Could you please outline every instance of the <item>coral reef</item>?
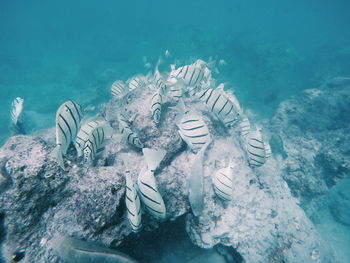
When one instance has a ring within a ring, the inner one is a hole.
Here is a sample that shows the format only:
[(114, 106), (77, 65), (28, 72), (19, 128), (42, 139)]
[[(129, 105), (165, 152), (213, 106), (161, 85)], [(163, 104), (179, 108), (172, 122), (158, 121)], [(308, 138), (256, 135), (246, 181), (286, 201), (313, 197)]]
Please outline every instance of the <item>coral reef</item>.
[[(321, 194), (329, 189), (348, 168), (348, 159), (343, 158), (349, 148), (335, 149), (345, 141), (344, 129), (350, 117), (340, 113), (349, 105), (347, 86), (336, 82), (331, 82), (319, 90), (310, 90), (282, 104), (269, 127), (270, 132), (281, 138), (275, 144), (280, 148), (271, 150), (275, 153), (282, 153), (269, 158), (262, 167), (253, 168), (249, 166), (243, 142), (237, 129), (228, 129), (220, 123), (202, 103), (194, 97), (184, 99), (190, 109), (201, 111), (210, 131), (212, 141), (203, 157), (204, 183), (205, 196), (202, 215), (196, 217), (192, 215), (188, 198), (188, 179), (196, 155), (186, 148), (178, 133), (174, 120), (176, 112), (165, 106), (158, 126), (153, 122), (150, 107), (152, 92), (147, 89), (134, 89), (127, 98), (129, 104), (126, 114), (135, 130), (146, 147), (154, 149), (164, 149), (168, 153), (154, 175), (167, 209), (167, 218), (164, 224), (186, 214), (186, 230), (193, 243), (203, 248), (211, 248), (217, 245), (231, 247), (247, 262), (287, 262), (334, 262), (331, 254), (294, 196), (307, 198), (308, 192)], [(125, 182), (124, 173), (127, 168), (134, 182), (139, 172), (146, 165), (141, 151), (127, 142), (114, 137), (92, 166), (83, 164), (81, 159), (77, 158), (74, 150), (70, 149), (67, 156), (67, 173), (60, 168), (51, 155), (54, 145), (54, 131), (50, 129), (38, 133), (34, 136), (15, 136), (10, 138), (0, 150), (0, 159), (9, 187), (0, 196), (0, 214), (5, 214), (6, 236), (2, 245), (5, 260), (16, 250), (25, 250), (25, 262), (62, 262), (52, 250), (51, 238), (58, 233), (62, 235), (95, 242), (114, 248), (121, 244), (132, 232), (127, 219), (125, 204)], [(223, 201), (216, 196), (212, 184), (213, 177), (218, 169), (226, 167), (232, 160), (236, 165), (233, 169), (234, 190), (232, 201)], [(118, 101), (111, 101), (100, 108), (117, 134), (117, 123)], [(144, 212), (143, 221), (145, 229), (152, 229), (160, 223)], [(338, 175), (330, 177), (326, 171), (335, 171)], [(129, 160), (126, 168), (125, 155)], [(347, 122), (339, 122), (343, 117)]]
[(270, 131), (272, 139), (275, 143), (271, 143), (274, 154), (279, 153), (282, 169), (282, 177), (288, 184), (294, 196), (299, 198), (303, 207), (308, 207), (310, 202), (313, 199), (326, 193), (340, 180), (350, 173), (350, 159), (348, 158), (350, 151), (350, 115), (348, 114), (350, 106), (350, 79), (337, 77), (331, 80), (318, 89), (309, 89), (304, 91), (288, 100), (281, 103), (275, 115), (270, 122)]

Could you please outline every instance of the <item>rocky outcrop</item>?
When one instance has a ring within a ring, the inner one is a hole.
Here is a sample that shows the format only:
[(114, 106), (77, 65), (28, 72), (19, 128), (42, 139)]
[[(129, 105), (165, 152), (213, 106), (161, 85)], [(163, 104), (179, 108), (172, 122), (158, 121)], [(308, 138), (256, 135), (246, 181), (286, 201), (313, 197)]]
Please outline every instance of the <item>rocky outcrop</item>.
[(347, 179), (338, 186), (336, 190), (332, 192), (331, 199), (329, 203), (330, 210), (335, 220), (340, 223), (347, 226), (350, 226), (350, 194), (349, 190), (350, 184), (350, 180), (348, 179)]
[(288, 184), (294, 196), (300, 199), (304, 207), (308, 206), (309, 201), (316, 197), (324, 194), (340, 180), (350, 173), (350, 161), (349, 157), (350, 151), (350, 78), (335, 78), (318, 89), (310, 89), (303, 92), (280, 104), (278, 110), (270, 124), (271, 142), (273, 152), (280, 154), (280, 160), (282, 164), (282, 177)]
[[(294, 198), (284, 178), (289, 182), (287, 161), (280, 162), (281, 158), (270, 158), (264, 166), (253, 169), (248, 166), (244, 143), (235, 129), (228, 130), (208, 112), (204, 105), (194, 98), (186, 99), (186, 105), (192, 109), (202, 112), (211, 134), (213, 141), (207, 150), (204, 158), (205, 190), (205, 206), (202, 216), (194, 217), (191, 213), (188, 198), (188, 178), (192, 164), (197, 157), (187, 149), (177, 133), (177, 128), (173, 121), (176, 113), (167, 107), (171, 102), (165, 103), (161, 124), (157, 127), (152, 120), (149, 108), (152, 92), (147, 89), (139, 90), (135, 89), (128, 97), (128, 111), (124, 112), (131, 121), (131, 126), (148, 148), (164, 148), (168, 153), (155, 174), (159, 190), (164, 199), (167, 210), (167, 221), (174, 220), (187, 213), (186, 228), (192, 242), (203, 248), (210, 248), (218, 244), (231, 247), (240, 254), (245, 262), (289, 262), (333, 262), (331, 255), (302, 209), (298, 205), (298, 200)], [(9, 187), (0, 197), (0, 213), (5, 213), (6, 237), (3, 245), (4, 257), (8, 259), (15, 250), (22, 249), (26, 252), (24, 262), (62, 262), (51, 249), (50, 240), (56, 233), (81, 239), (95, 241), (110, 247), (117, 247), (131, 232), (126, 216), (124, 195), (125, 189), (124, 171), (129, 168), (134, 182), (145, 162), (141, 152), (115, 135), (102, 153), (95, 161), (93, 166), (83, 165), (73, 149), (68, 153), (67, 161), (68, 172), (62, 171), (51, 156), (54, 135), (52, 129), (33, 136), (18, 136), (10, 138), (0, 150), (0, 154), (5, 173), (9, 181)], [(230, 202), (224, 202), (215, 195), (212, 186), (212, 177), (216, 170), (227, 166), (231, 159), (236, 165), (234, 172), (234, 199)], [(116, 123), (116, 113), (119, 109), (120, 102), (112, 101), (103, 107), (101, 112), (107, 118), (117, 135)], [(286, 158), (307, 162), (291, 150), (294, 143), (287, 140), (285, 144)], [(159, 223), (145, 212), (143, 216), (144, 229), (152, 229)], [(274, 120), (274, 124), (289, 124), (280, 110)], [(284, 137), (282, 131), (289, 131), (289, 126), (277, 132), (279, 136)], [(317, 177), (311, 175), (307, 176), (311, 182)], [(297, 189), (290, 184), (295, 193)]]

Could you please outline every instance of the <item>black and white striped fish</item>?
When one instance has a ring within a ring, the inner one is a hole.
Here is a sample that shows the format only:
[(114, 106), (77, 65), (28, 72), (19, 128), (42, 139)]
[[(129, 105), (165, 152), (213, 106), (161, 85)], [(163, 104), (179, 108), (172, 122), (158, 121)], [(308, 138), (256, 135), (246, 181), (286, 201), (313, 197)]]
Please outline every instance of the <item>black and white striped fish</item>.
[(92, 120), (85, 122), (81, 127), (76, 137), (75, 143), (75, 147), (77, 151), (78, 157), (80, 157), (81, 156), (83, 152), (83, 148), (85, 143), (89, 138), (94, 130), (96, 128), (103, 123), (107, 121), (106, 120), (102, 118), (96, 118)]
[(111, 93), (114, 98), (119, 99), (123, 98), (128, 92), (129, 91), (125, 84), (121, 81), (118, 80), (114, 82), (111, 87)]
[(139, 148), (144, 148), (144, 145), (141, 141), (136, 133), (131, 130), (133, 129), (131, 129), (128, 121), (124, 115), (123, 114), (119, 114), (118, 116), (119, 126), (119, 131), (124, 138), (131, 144)]
[(250, 123), (249, 119), (245, 116), (242, 116), (242, 118), (239, 123), (239, 126), (241, 130), (241, 134), (244, 138), (249, 134), (250, 128)]
[(143, 153), (147, 163), (147, 167), (145, 167), (140, 171), (137, 182), (138, 187), (140, 194), (141, 199), (147, 210), (151, 215), (158, 219), (164, 219), (166, 216), (166, 208), (163, 199), (158, 190), (156, 180), (154, 176), (154, 172), (157, 167), (164, 157), (166, 152), (162, 150), (154, 150), (143, 148)]
[(147, 87), (148, 84), (147, 77), (141, 76), (135, 76), (128, 80), (128, 85), (129, 91), (133, 90), (137, 88), (142, 88), (140, 89)]
[(255, 166), (257, 167), (263, 165), (266, 161), (266, 153), (265, 146), (263, 141), (261, 132), (258, 130), (254, 131), (250, 131), (248, 136), (247, 145), (247, 152), (249, 160), (249, 162), (251, 166)]
[(65, 170), (65, 167), (63, 159), (63, 155), (65, 155), (71, 143), (74, 143), (77, 134), (80, 128), (83, 113), (82, 109), (80, 105), (74, 101), (70, 100), (62, 104), (57, 111), (56, 116), (56, 147), (54, 151), (54, 154), (61, 168)]
[(203, 68), (199, 66), (194, 63), (194, 64), (183, 66), (177, 69), (172, 71), (170, 74), (170, 79), (172, 78), (181, 79), (186, 87), (192, 92), (194, 92), (200, 89), (201, 83), (204, 79), (205, 75)]
[(156, 66), (153, 78), (154, 82), (155, 85), (158, 90), (160, 90), (160, 93), (163, 95), (167, 94), (166, 93), (166, 86), (162, 76), (159, 71), (158, 68), (159, 60)]
[(11, 119), (14, 126), (17, 126), (19, 121), (20, 121), (21, 116), (23, 109), (24, 99), (18, 97), (12, 101), (11, 108)]
[(85, 163), (88, 163), (93, 161), (97, 153), (102, 149), (103, 149), (107, 142), (111, 137), (110, 130), (108, 126), (107, 122), (101, 122), (93, 129), (88, 138), (85, 142), (82, 150), (83, 154), (83, 159)]
[(215, 193), (222, 199), (228, 201), (232, 200), (233, 194), (233, 176), (232, 169), (231, 167), (227, 167), (225, 168), (219, 169), (215, 174), (213, 180), (213, 184)]
[(130, 172), (131, 171), (126, 171), (125, 175), (126, 181), (126, 190), (125, 197), (127, 212), (127, 216), (133, 232), (138, 232), (140, 231), (142, 227), (142, 223), (141, 206), (140, 199), (137, 192), (134, 184), (131, 177)]
[(226, 127), (231, 127), (238, 122), (240, 114), (240, 110), (237, 107), (223, 91), (209, 88), (198, 94), (200, 100), (204, 101), (209, 109), (223, 122)]
[(268, 142), (264, 142), (264, 145), (266, 154), (266, 158), (269, 158), (272, 154), (271, 148), (269, 143)]
[(207, 143), (211, 140), (211, 138), (208, 127), (201, 116), (197, 113), (192, 111), (186, 111), (185, 106), (183, 100), (180, 100), (176, 107), (173, 107), (173, 109), (177, 110), (179, 113), (176, 119), (176, 124), (179, 129), (179, 133), (181, 137), (191, 149), (195, 154)]
[(151, 105), (150, 110), (151, 108), (152, 117), (156, 124), (160, 123), (162, 106), (163, 100), (163, 96), (160, 88), (154, 94), (152, 97), (151, 101)]
[(184, 91), (184, 87), (183, 83), (174, 78), (170, 79), (169, 79), (167, 83), (168, 96), (175, 99), (175, 100), (179, 100), (183, 95)]

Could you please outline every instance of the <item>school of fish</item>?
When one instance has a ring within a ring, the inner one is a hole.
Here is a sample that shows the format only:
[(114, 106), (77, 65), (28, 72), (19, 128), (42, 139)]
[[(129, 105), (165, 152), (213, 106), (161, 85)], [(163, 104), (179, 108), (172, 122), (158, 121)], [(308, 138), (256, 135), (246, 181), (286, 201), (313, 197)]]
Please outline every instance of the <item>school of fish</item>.
[[(180, 137), (187, 145), (190, 152), (196, 157), (189, 176), (189, 200), (194, 216), (200, 216), (204, 203), (204, 176), (203, 161), (206, 150), (210, 145), (212, 138), (206, 121), (201, 112), (188, 108), (183, 100), (187, 97), (194, 97), (208, 109), (214, 117), (228, 130), (234, 127), (238, 130), (245, 148), (250, 167), (261, 167), (271, 155), (271, 149), (269, 144), (264, 138), (261, 128), (253, 126), (242, 108), (236, 96), (231, 92), (225, 90), (224, 84), (216, 85), (216, 81), (212, 76), (212, 68), (215, 62), (208, 62), (198, 59), (194, 63), (177, 67), (170, 64), (170, 72), (159, 72), (159, 66), (162, 61), (158, 61), (153, 74), (134, 76), (125, 81), (117, 80), (111, 85), (110, 91), (113, 100), (121, 105), (115, 121), (118, 123), (118, 134), (114, 131), (107, 120), (100, 116), (89, 118), (84, 118), (84, 110), (77, 101), (70, 100), (63, 103), (58, 109), (56, 115), (56, 146), (52, 153), (59, 166), (66, 171), (67, 167), (65, 158), (71, 145), (75, 147), (78, 158), (86, 165), (93, 165), (95, 159), (114, 136), (118, 136), (127, 144), (136, 151), (142, 150), (145, 162), (144, 166), (139, 172), (137, 182), (133, 181), (128, 166), (124, 172), (126, 184), (125, 198), (127, 215), (132, 231), (137, 232), (142, 229), (142, 214), (147, 211), (150, 215), (159, 220), (164, 220), (166, 216), (166, 205), (158, 189), (156, 176), (158, 167), (166, 155), (166, 151), (159, 149), (152, 149), (146, 148), (136, 131), (134, 131), (130, 121), (124, 113), (128, 105), (122, 102), (123, 98), (135, 89), (149, 89), (152, 94), (149, 107), (149, 120), (159, 125), (164, 117), (165, 100), (171, 102), (170, 110), (175, 111), (176, 115), (175, 123)], [(218, 169), (212, 178), (214, 192), (223, 201), (228, 202), (234, 199), (234, 175), (236, 164), (231, 163), (224, 167)], [(17, 98), (12, 102), (11, 117), (13, 126), (18, 126), (23, 109), (23, 99)]]

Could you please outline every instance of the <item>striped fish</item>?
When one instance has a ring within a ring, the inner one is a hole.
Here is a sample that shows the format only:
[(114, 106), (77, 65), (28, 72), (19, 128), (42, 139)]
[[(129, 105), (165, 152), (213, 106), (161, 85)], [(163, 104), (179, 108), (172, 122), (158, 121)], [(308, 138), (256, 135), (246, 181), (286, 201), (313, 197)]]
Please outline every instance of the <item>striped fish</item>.
[(183, 95), (183, 91), (184, 87), (182, 83), (180, 82), (175, 78), (170, 78), (169, 80), (168, 78), (167, 84), (168, 96), (169, 96), (176, 99), (176, 100), (180, 99)]
[(214, 190), (217, 195), (222, 199), (228, 201), (232, 200), (233, 194), (233, 176), (231, 167), (227, 167), (225, 168), (219, 169), (215, 174), (213, 181)]
[(265, 142), (264, 141), (264, 146), (266, 154), (266, 158), (269, 158), (272, 154), (271, 148), (269, 143)]
[(250, 123), (249, 119), (245, 116), (243, 116), (243, 117), (239, 123), (239, 126), (241, 130), (241, 135), (245, 138), (248, 134), (250, 130)]
[(129, 91), (133, 90), (137, 88), (143, 88), (147, 87), (147, 82), (145, 77), (143, 76), (135, 76), (128, 80), (128, 85)]
[(155, 86), (158, 88), (163, 96), (166, 92), (166, 86), (164, 82), (163, 78), (160, 73), (158, 69), (158, 67), (159, 61), (156, 66), (153, 78)]
[(83, 148), (85, 143), (89, 138), (94, 130), (96, 128), (104, 122), (106, 122), (106, 120), (102, 118), (97, 118), (90, 121), (84, 123), (80, 129), (76, 137), (75, 143), (75, 147), (77, 151), (77, 153), (79, 158), (82, 154)]
[(145, 167), (141, 170), (137, 181), (138, 187), (140, 194), (141, 199), (147, 210), (151, 215), (158, 219), (164, 219), (166, 216), (166, 208), (163, 199), (158, 190), (156, 181), (154, 176), (154, 172), (157, 167), (164, 157), (166, 152), (162, 150), (153, 150), (145, 148), (144, 147), (143, 151), (147, 164), (147, 168)]
[(56, 147), (54, 151), (54, 155), (56, 158), (61, 168), (65, 170), (65, 167), (63, 159), (63, 155), (65, 155), (71, 143), (74, 143), (77, 134), (80, 128), (82, 116), (83, 116), (83, 112), (81, 106), (77, 103), (71, 100), (62, 104), (57, 111), (56, 116)]
[(204, 101), (209, 109), (223, 122), (226, 127), (232, 127), (239, 119), (239, 110), (233, 102), (227, 97), (225, 93), (220, 90), (209, 88), (198, 94), (200, 100)]
[(119, 131), (124, 138), (131, 144), (139, 148), (144, 148), (144, 144), (141, 141), (136, 133), (132, 131), (132, 130), (129, 125), (129, 123), (125, 116), (121, 114), (120, 113), (118, 118), (119, 124)]
[(20, 121), (21, 116), (23, 109), (24, 99), (18, 97), (12, 101), (11, 108), (11, 119), (14, 126), (17, 126), (19, 121)]
[(151, 108), (152, 117), (156, 124), (157, 124), (160, 122), (161, 114), (161, 110), (162, 106), (163, 98), (162, 94), (161, 89), (158, 89), (152, 97), (151, 102)]
[(130, 172), (131, 171), (126, 171), (125, 178), (126, 176), (126, 190), (125, 197), (127, 212), (127, 216), (133, 232), (138, 232), (140, 231), (142, 227), (141, 216), (141, 206), (140, 199), (137, 192), (134, 184), (131, 177)]
[(211, 141), (210, 139), (200, 150), (200, 151), (196, 153), (194, 160), (192, 164), (190, 173), (188, 179), (188, 185), (189, 191), (188, 197), (192, 212), (194, 216), (198, 217), (202, 215), (204, 207), (204, 168), (203, 163), (205, 152)]
[(185, 107), (183, 100), (180, 100), (177, 106), (172, 108), (180, 112), (176, 120), (176, 124), (179, 129), (179, 133), (181, 137), (191, 149), (196, 154), (206, 143), (210, 142), (211, 138), (208, 127), (201, 116), (194, 112), (186, 112)]
[(202, 147), (204, 145), (210, 141), (210, 135), (209, 130), (207, 126), (202, 117), (195, 113), (189, 112), (183, 116), (178, 124), (179, 129), (179, 133), (181, 137), (187, 144), (191, 149), (195, 153), (199, 151)]
[(83, 154), (83, 159), (84, 163), (88, 163), (93, 161), (97, 153), (102, 149), (103, 149), (106, 143), (110, 138), (110, 132), (108, 131), (108, 127), (106, 122), (102, 122), (94, 128), (85, 142), (82, 150)]
[(170, 73), (170, 78), (174, 78), (183, 80), (183, 83), (188, 87), (189, 87), (190, 92), (197, 92), (198, 89), (200, 89), (201, 83), (204, 79), (205, 73), (202, 67), (199, 66), (194, 63), (194, 64), (184, 66), (179, 68), (175, 70)]
[(250, 165), (258, 167), (264, 164), (266, 160), (266, 153), (265, 146), (263, 141), (261, 132), (258, 130), (254, 131), (251, 131), (248, 136), (247, 147), (247, 152), (249, 160)]
[(119, 99), (120, 99), (126, 95), (128, 91), (128, 89), (125, 84), (121, 81), (118, 80), (114, 82), (111, 87), (111, 93), (114, 98)]

